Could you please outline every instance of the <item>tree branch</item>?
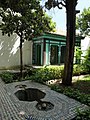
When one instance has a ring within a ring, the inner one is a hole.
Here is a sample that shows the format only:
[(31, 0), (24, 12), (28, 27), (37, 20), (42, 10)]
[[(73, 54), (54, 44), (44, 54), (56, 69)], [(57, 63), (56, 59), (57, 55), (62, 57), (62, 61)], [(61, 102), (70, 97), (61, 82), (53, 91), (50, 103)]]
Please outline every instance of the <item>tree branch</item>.
[[(63, 2), (60, 2), (60, 4), (64, 7), (66, 7), (66, 2), (63, 0)], [(63, 2), (64, 2), (64, 3)], [(65, 3), (65, 4), (64, 4)]]

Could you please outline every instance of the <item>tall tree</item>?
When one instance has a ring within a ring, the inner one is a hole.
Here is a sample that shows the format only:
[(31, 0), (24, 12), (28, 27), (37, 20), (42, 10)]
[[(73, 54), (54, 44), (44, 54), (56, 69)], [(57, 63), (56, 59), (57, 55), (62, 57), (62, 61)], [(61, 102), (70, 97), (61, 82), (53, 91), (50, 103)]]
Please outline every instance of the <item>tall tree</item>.
[(20, 64), (21, 78), (22, 78), (23, 61), (22, 58), (22, 42), (24, 42), (24, 40), (31, 40), (33, 36), (35, 36), (39, 35), (43, 32), (49, 31), (53, 31), (55, 28), (56, 24), (53, 22), (52, 21), (50, 17), (45, 14), (45, 12), (43, 12), (42, 7), (40, 5), (40, 0), (2, 0), (4, 1), (0, 1), (0, 16), (2, 19), (2, 21), (0, 25), (0, 30), (2, 30), (2, 34), (5, 35), (3, 34), (8, 34), (8, 36), (9, 36), (14, 33), (16, 33), (20, 38), (20, 62), (21, 66)]
[(57, 0), (48, 0), (48, 2), (46, 2), (46, 7), (49, 9), (53, 8), (51, 7), (56, 7), (56, 5), (59, 9), (63, 8), (60, 6), (64, 6), (66, 9), (66, 13), (67, 25), (67, 29), (66, 44), (66, 55), (65, 62), (64, 67), (65, 65), (64, 70), (64, 75), (62, 81), (63, 84), (66, 85), (70, 85), (72, 84), (72, 80), (73, 64), (74, 53), (75, 41), (75, 29), (76, 15), (77, 11), (76, 10), (77, 0), (59, 0), (61, 1)]
[(75, 29), (76, 15), (76, 10), (77, 0), (66, 0), (66, 9), (67, 15), (66, 13), (67, 23), (67, 31), (66, 46), (66, 56), (65, 61), (64, 74), (62, 82), (64, 85), (72, 85), (72, 80), (73, 66), (74, 51), (76, 37), (75, 36)]
[(85, 9), (87, 8), (84, 8), (82, 13), (77, 17), (76, 22), (76, 27), (79, 31), (80, 30), (81, 35), (89, 35), (90, 37), (90, 6), (89, 8)]

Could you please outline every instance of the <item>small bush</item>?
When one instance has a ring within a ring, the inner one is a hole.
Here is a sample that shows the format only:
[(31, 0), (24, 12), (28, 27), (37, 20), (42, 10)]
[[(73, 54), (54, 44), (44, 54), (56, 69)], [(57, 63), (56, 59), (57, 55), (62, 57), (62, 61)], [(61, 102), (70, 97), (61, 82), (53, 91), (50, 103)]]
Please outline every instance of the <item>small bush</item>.
[[(0, 75), (0, 76), (5, 83), (9, 83), (17, 81), (21, 81), (20, 74), (20, 72), (12, 72), (14, 73), (8, 72), (2, 72)], [(25, 80), (25, 79), (30, 77), (31, 73), (32, 72), (28, 70), (28, 71), (23, 72), (23, 79), (21, 80)], [(26, 78), (26, 76), (27, 76), (27, 77)]]
[[(42, 83), (48, 81), (46, 80), (58, 79), (62, 78), (64, 73), (64, 66), (46, 66), (48, 67), (39, 68), (34, 70), (32, 75), (30, 76), (27, 75), (26, 79), (31, 79), (37, 81), (35, 82), (39, 82)], [(73, 76), (76, 75), (86, 74), (89, 72), (85, 69), (84, 69), (83, 65), (74, 65), (73, 70)]]
[(9, 72), (3, 72), (0, 76), (5, 83), (9, 83), (13, 82), (13, 74)]
[(63, 69), (63, 66), (59, 66), (55, 67), (47, 66), (49, 67), (45, 67), (37, 69), (36, 68), (36, 72), (34, 72), (34, 74), (32, 76), (31, 75), (29, 79), (31, 79), (41, 83), (46, 82), (48, 80), (54, 79), (58, 79), (61, 78), (63, 71), (64, 67)]

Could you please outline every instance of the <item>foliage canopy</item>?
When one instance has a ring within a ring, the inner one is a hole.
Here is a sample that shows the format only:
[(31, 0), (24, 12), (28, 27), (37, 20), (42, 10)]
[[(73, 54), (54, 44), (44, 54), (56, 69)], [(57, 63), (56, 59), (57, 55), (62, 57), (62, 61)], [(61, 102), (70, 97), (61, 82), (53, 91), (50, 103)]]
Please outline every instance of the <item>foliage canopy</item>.
[(51, 31), (55, 30), (55, 26), (56, 26), (55, 22), (52, 22), (51, 17), (50, 17), (43, 11), (41, 6), (40, 5), (40, 0), (2, 0), (4, 1), (0, 1), (0, 17), (2, 18), (2, 22), (0, 24), (0, 28), (2, 31), (3, 35), (6, 34), (10, 35), (9, 36), (14, 33), (15, 33), (19, 36), (21, 37), (22, 36), (24, 41), (25, 38), (27, 40), (28, 38), (28, 40), (32, 38), (34, 34), (34, 36), (41, 34), (40, 33), (48, 31), (48, 32)]
[(90, 35), (90, 6), (89, 8), (86, 9), (85, 7), (83, 11), (77, 18), (76, 25), (76, 28), (80, 30), (81, 35)]

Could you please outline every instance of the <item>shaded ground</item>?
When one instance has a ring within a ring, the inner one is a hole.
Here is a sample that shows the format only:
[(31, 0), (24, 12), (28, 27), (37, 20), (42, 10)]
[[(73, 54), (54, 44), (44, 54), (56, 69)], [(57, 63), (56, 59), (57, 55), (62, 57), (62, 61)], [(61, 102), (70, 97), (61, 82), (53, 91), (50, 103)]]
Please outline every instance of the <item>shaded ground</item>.
[(72, 88), (78, 89), (79, 90), (83, 93), (88, 94), (90, 94), (90, 75), (81, 75), (83, 76), (79, 76), (77, 80), (77, 78), (75, 79), (74, 77), (73, 82)]
[(74, 85), (72, 87), (76, 89), (77, 89), (83, 93), (88, 94), (90, 94), (90, 79), (89, 81), (82, 80), (78, 81), (72, 84)]
[[(81, 75), (79, 76), (74, 76), (72, 79), (73, 82), (71, 88), (78, 89), (81, 93), (90, 94), (90, 75)], [(58, 85), (62, 86), (61, 82), (61, 78), (60, 80), (51, 80), (47, 82), (48, 85), (53, 84), (58, 84), (56, 85), (60, 84)], [(63, 87), (64, 87), (64, 86), (63, 85)]]

